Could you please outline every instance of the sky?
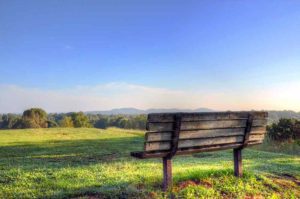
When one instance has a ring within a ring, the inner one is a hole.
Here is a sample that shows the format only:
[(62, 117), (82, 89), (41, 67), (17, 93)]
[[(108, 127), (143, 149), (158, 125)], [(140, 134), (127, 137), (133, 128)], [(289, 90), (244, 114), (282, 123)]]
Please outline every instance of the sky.
[(219, 110), (300, 110), (300, 1), (247, 1), (145, 0), (72, 0), (30, 1), (0, 0), (0, 113), (12, 112), (18, 113), (32, 107), (42, 107), (48, 112), (91, 111), (125, 107), (133, 107), (142, 109), (153, 108), (185, 108), (193, 109), (204, 107)]

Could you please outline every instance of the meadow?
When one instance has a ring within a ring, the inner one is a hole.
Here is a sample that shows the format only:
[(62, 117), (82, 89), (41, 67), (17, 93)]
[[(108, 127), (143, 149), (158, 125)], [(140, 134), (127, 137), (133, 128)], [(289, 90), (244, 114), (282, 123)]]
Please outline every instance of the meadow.
[[(170, 193), (161, 193), (162, 171), (161, 159), (136, 160), (128, 155), (132, 151), (142, 150), (144, 132), (140, 131), (111, 128), (104, 130), (92, 128), (54, 128), (46, 129), (0, 130), (0, 198), (168, 198)], [(243, 153), (244, 177), (238, 179), (233, 176), (232, 150), (207, 153), (202, 153), (186, 156), (175, 157), (173, 163), (173, 171), (174, 181), (173, 194), (178, 198), (300, 198), (300, 154), (296, 153), (292, 155), (282, 153), (278, 151), (272, 152), (269, 146), (268, 151), (264, 151), (263, 147), (246, 148)]]

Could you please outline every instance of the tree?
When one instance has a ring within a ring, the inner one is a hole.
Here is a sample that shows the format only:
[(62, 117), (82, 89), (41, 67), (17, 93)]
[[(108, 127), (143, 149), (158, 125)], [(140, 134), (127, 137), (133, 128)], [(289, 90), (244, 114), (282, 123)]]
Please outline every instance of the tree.
[(79, 113), (72, 113), (71, 116), (74, 126), (75, 127), (77, 128), (82, 127), (92, 127), (92, 126), (90, 122), (88, 117), (82, 112), (77, 112)]
[(272, 139), (275, 140), (282, 140), (295, 139), (295, 133), (294, 133), (297, 122), (295, 119), (287, 119), (283, 118), (279, 120), (278, 123), (273, 123), (272, 125), (267, 127), (268, 136)]
[(16, 118), (14, 121), (14, 123), (12, 127), (12, 129), (19, 129), (24, 128), (24, 123), (22, 119), (23, 118)]
[(137, 115), (134, 119), (137, 125), (136, 128), (139, 129), (145, 129), (146, 127), (147, 120), (147, 116), (145, 115)]
[(23, 128), (47, 128), (48, 126), (47, 118), (47, 114), (43, 109), (37, 108), (30, 108), (32, 109), (25, 110), (23, 113), (22, 119), (23, 121)]
[[(298, 119), (295, 123), (294, 130), (294, 138), (296, 141), (296, 139), (300, 140), (300, 122)], [(300, 145), (300, 142), (299, 143)]]
[(48, 125), (48, 128), (55, 128), (59, 126), (54, 120), (49, 120), (47, 121)]
[(94, 127), (97, 128), (106, 129), (108, 125), (108, 118), (106, 117), (102, 117), (100, 118), (94, 123)]
[(64, 116), (62, 120), (60, 122), (60, 126), (63, 127), (74, 127), (73, 121), (71, 117), (69, 116)]
[(2, 116), (2, 120), (1, 125), (0, 123), (2, 129), (10, 129), (18, 127), (18, 128), (22, 128), (22, 121), (20, 116), (15, 114), (3, 114)]

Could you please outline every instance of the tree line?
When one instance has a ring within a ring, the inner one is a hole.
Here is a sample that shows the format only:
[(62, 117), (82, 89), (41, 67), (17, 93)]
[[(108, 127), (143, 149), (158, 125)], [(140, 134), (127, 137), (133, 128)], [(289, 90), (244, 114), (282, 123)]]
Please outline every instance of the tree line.
[[(143, 114), (139, 115), (113, 115), (91, 114), (85, 114), (82, 112), (58, 113), (53, 113), (47, 114), (43, 109), (37, 108), (30, 108), (32, 109), (25, 110), (22, 115), (18, 114), (0, 114), (0, 129), (13, 129), (36, 128), (44, 128), (67, 127), (72, 127), (77, 128), (84, 127), (91, 128), (91, 127), (104, 129), (110, 127), (115, 127), (129, 129), (139, 129), (144, 130), (146, 126), (146, 115)], [(281, 118), (278, 122), (275, 122), (268, 126), (267, 127), (267, 134), (271, 139), (280, 141), (287, 140), (296, 139), (300, 139), (300, 120), (294, 119)]]
[(72, 127), (77, 128), (84, 127), (91, 128), (91, 127), (104, 129), (110, 127), (115, 127), (129, 129), (145, 129), (146, 123), (146, 115), (112, 115), (90, 114), (85, 114), (82, 112), (58, 113), (53, 113), (47, 114), (43, 109), (37, 108), (30, 108), (32, 109), (25, 110), (22, 115), (18, 114), (0, 114), (0, 129), (12, 129), (35, 128), (44, 128), (67, 127)]

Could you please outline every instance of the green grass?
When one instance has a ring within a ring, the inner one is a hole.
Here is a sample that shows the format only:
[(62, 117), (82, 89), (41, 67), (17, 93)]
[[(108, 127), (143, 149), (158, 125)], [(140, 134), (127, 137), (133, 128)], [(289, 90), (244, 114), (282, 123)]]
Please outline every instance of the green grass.
[[(59, 129), (0, 130), (0, 198), (167, 198), (169, 193), (165, 194), (159, 190), (162, 179), (162, 165), (160, 159), (137, 160), (128, 156), (131, 151), (141, 150), (143, 146), (143, 131), (125, 130), (112, 128), (107, 130), (91, 129), (75, 129), (60, 128)], [(239, 179), (233, 177), (232, 150), (197, 154), (189, 156), (182, 156), (174, 158), (173, 165), (174, 186), (173, 191), (174, 195), (179, 198), (300, 198), (300, 157), (296, 155), (290, 155), (247, 149), (243, 152), (244, 162), (244, 177)]]
[(280, 141), (274, 141), (267, 137), (266, 137), (263, 143), (263, 144), (255, 146), (254, 148), (258, 150), (268, 151), (271, 152), (282, 153), (287, 154), (300, 156), (300, 140), (292, 140), (284, 141), (278, 142)]

